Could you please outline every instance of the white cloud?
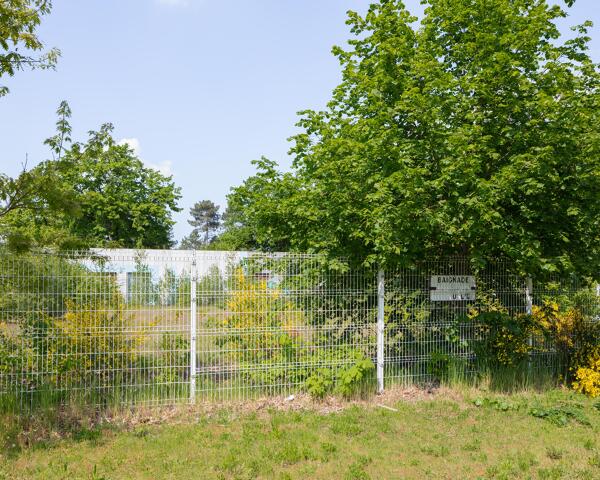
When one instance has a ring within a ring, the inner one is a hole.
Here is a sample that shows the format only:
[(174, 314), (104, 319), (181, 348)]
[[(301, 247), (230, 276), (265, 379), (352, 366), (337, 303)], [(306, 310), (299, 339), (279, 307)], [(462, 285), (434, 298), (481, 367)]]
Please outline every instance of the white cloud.
[(166, 176), (169, 176), (173, 174), (172, 167), (172, 162), (167, 160), (168, 161), (163, 161), (159, 164), (155, 164), (147, 163), (145, 162), (148, 167), (157, 170), (161, 173)]
[(116, 144), (121, 145), (127, 145), (133, 150), (134, 154), (138, 157), (140, 156), (141, 150), (139, 139), (135, 138), (123, 138)]
[(148, 167), (154, 169), (158, 171), (165, 176), (169, 176), (173, 174), (172, 167), (172, 162), (169, 160), (163, 161), (158, 164), (151, 163), (146, 161), (140, 156), (141, 152), (141, 147), (139, 139), (135, 138), (124, 138), (117, 142), (118, 145), (128, 145), (133, 151), (136, 157), (140, 158), (144, 163)]

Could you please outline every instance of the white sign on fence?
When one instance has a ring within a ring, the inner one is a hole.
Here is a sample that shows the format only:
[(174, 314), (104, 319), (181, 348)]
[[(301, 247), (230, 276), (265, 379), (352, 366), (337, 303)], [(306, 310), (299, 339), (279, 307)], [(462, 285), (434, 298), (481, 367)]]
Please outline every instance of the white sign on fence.
[(476, 282), (474, 276), (462, 275), (432, 275), (430, 285), (430, 297), (431, 301), (451, 301), (472, 300), (476, 300)]

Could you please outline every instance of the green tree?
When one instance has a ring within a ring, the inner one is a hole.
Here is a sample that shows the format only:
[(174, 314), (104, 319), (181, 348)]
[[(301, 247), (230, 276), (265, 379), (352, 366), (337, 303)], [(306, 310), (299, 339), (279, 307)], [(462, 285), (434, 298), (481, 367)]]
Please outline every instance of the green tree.
[(43, 164), (28, 171), (25, 165), (18, 177), (12, 178), (4, 174), (0, 174), (0, 243), (7, 245), (13, 251), (25, 251), (36, 245), (53, 245), (65, 248), (74, 248), (80, 243), (63, 227), (58, 219), (64, 216), (75, 217), (79, 214), (79, 208), (72, 189), (62, 181), (55, 164)]
[(190, 214), (192, 218), (187, 222), (194, 228), (190, 235), (181, 240), (181, 248), (188, 249), (197, 249), (206, 247), (217, 238), (217, 233), (221, 226), (221, 216), (219, 212), (220, 207), (210, 200), (204, 200), (196, 202), (190, 210)]
[[(44, 16), (50, 13), (53, 3), (49, 0), (2, 0), (0, 4), (0, 78), (7, 75), (12, 76), (18, 71), (26, 68), (35, 69), (43, 69), (54, 68), (61, 52), (55, 48), (38, 56), (33, 55), (44, 50), (44, 45), (37, 35), (36, 30)], [(0, 97), (8, 93), (8, 88), (0, 85)]]
[[(90, 131), (87, 143), (71, 143), (70, 109), (64, 101), (58, 109), (57, 134), (44, 142), (51, 148), (54, 159), (42, 163), (29, 172), (24, 172), (17, 181), (4, 177), (0, 178), (0, 220), (5, 226), (5, 239), (25, 249), (34, 246), (56, 246), (64, 248), (106, 247), (142, 248), (167, 248), (172, 246), (172, 213), (178, 211), (177, 202), (180, 197), (180, 189), (174, 185), (172, 178), (144, 165), (127, 145), (117, 145), (112, 136), (112, 125), (106, 124), (97, 131)], [(2, 210), (8, 211), (3, 222)]]
[[(428, 0), (420, 26), (399, 0), (383, 0), (370, 6), (365, 16), (349, 11), (348, 23), (354, 36), (347, 48), (333, 48), (342, 68), (342, 79), (325, 111), (304, 111), (299, 125), (304, 131), (293, 138), (294, 171), (292, 175), (271, 175), (258, 190), (277, 193), (270, 198), (248, 197), (248, 187), (261, 173), (232, 192), (228, 201), (243, 208), (244, 224), (251, 228), (253, 238), (282, 238), (293, 248), (359, 256), (367, 262), (410, 263), (426, 257), (456, 254), (466, 255), (476, 260), (499, 255), (511, 258), (525, 272), (558, 271), (597, 272), (600, 264), (600, 104), (598, 68), (587, 55), (589, 22), (574, 28), (573, 38), (563, 39), (555, 23), (567, 14), (562, 7), (538, 0)], [(261, 205), (276, 209), (269, 215), (259, 211)]]
[(252, 162), (256, 166), (258, 171), (256, 175), (250, 177), (239, 186), (234, 188), (228, 196), (228, 205), (223, 217), (224, 230), (218, 240), (219, 247), (228, 250), (249, 250), (288, 251), (292, 246), (292, 238), (294, 234), (292, 225), (296, 224), (301, 225), (305, 214), (301, 205), (295, 206), (295, 201), (299, 199), (295, 194), (295, 188), (299, 183), (297, 178), (290, 174), (283, 174), (276, 170), (276, 163), (264, 157)]
[[(11, 250), (24, 251), (36, 246), (53, 246), (66, 249), (78, 248), (83, 246), (82, 240), (71, 233), (64, 225), (63, 218), (76, 218), (80, 213), (79, 207), (73, 187), (62, 180), (60, 164), (56, 162), (44, 162), (28, 171), (25, 164), (20, 174), (15, 179), (0, 173), (0, 226), (2, 226), (1, 242), (8, 245)], [(68, 122), (71, 112), (67, 102), (61, 102), (58, 110), (57, 135), (44, 142), (51, 147), (53, 155), (60, 157), (65, 143), (70, 141), (71, 128)]]
[(174, 185), (171, 177), (166, 177), (156, 170), (145, 167), (129, 146), (116, 144), (112, 136), (112, 125), (106, 123), (96, 132), (91, 132), (88, 141), (84, 144), (75, 143), (64, 151), (58, 163), (63, 181), (74, 188), (81, 212), (78, 217), (65, 219), (68, 228), (76, 237), (88, 239), (89, 244), (130, 248), (167, 248), (173, 245), (172, 236), (172, 213), (178, 211), (177, 202), (180, 197), (180, 189)]

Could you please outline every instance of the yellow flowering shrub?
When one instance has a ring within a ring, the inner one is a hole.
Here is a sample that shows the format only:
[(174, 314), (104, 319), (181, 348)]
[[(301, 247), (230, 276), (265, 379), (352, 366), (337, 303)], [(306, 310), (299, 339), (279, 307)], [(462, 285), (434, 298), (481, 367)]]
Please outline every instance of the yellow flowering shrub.
[(484, 291), (478, 292), (476, 300), (467, 310), (467, 318), (472, 320), (474, 319), (483, 312), (495, 312), (505, 314), (509, 314), (509, 309), (504, 305), (500, 299), (495, 296), (495, 292)]
[(591, 321), (583, 315), (580, 308), (570, 307), (562, 309), (556, 301), (547, 300), (540, 306), (534, 306), (532, 316), (536, 324), (559, 354), (572, 374), (580, 367), (587, 365), (589, 358), (595, 355), (596, 351), (600, 351), (600, 324)]
[(233, 360), (252, 363), (260, 363), (266, 361), (283, 361), (295, 354), (295, 350), (301, 340), (303, 328), (306, 324), (304, 312), (295, 306), (293, 302), (286, 298), (281, 290), (277, 288), (268, 288), (266, 279), (255, 280), (245, 274), (240, 268), (236, 273), (233, 289), (225, 305), (226, 313), (223, 322), (228, 331), (227, 336), (222, 341), (226, 346)]
[(525, 315), (518, 315), (514, 316), (501, 311), (491, 311), (480, 313), (471, 319), (475, 322), (475, 339), (472, 346), (479, 361), (489, 367), (514, 367), (520, 365), (528, 356), (532, 349), (530, 342), (531, 336), (535, 330), (534, 326), (529, 317)]
[(600, 323), (592, 321), (585, 317), (580, 308), (572, 307), (561, 308), (557, 301), (545, 300), (542, 305), (533, 307), (533, 319), (558, 353), (565, 376), (569, 380), (576, 391), (597, 397), (600, 393)]
[(304, 325), (305, 321), (304, 312), (295, 308), (294, 304), (283, 296), (281, 289), (277, 288), (268, 288), (266, 279), (254, 280), (246, 276), (240, 268), (236, 273), (233, 293), (226, 302), (226, 317), (224, 321), (225, 325), (232, 328), (245, 329), (258, 327), (262, 328), (281, 327), (290, 333), (294, 332), (294, 327)]
[(347, 396), (373, 387), (374, 364), (357, 349), (344, 345), (337, 347), (315, 348), (320, 340), (313, 336), (304, 311), (297, 305), (279, 288), (269, 287), (267, 279), (251, 277), (239, 269), (235, 274), (233, 285), (225, 305), (225, 316), (223, 323), (226, 333), (219, 342), (222, 349), (228, 353), (231, 362), (237, 366), (246, 380), (254, 385), (303, 384), (310, 394), (320, 397), (333, 391)]
[(575, 391), (588, 395), (593, 398), (600, 397), (600, 353), (599, 353), (589, 359), (589, 365), (577, 368), (575, 375), (575, 380), (572, 385)]
[(49, 329), (45, 353), (47, 364), (52, 374), (51, 382), (58, 385), (68, 382), (85, 380), (96, 385), (104, 385), (112, 383), (116, 377), (122, 378), (132, 371), (137, 357), (136, 351), (146, 339), (144, 333), (132, 328), (132, 320), (125, 315), (122, 301), (110, 302), (97, 302), (83, 304), (67, 301), (66, 312), (62, 317), (46, 319)]
[(577, 327), (583, 320), (580, 310), (573, 308), (569, 308), (565, 311), (561, 311), (558, 302), (546, 300), (541, 306), (534, 306), (532, 314), (534, 321), (552, 342), (559, 352), (566, 352), (574, 347), (574, 332)]

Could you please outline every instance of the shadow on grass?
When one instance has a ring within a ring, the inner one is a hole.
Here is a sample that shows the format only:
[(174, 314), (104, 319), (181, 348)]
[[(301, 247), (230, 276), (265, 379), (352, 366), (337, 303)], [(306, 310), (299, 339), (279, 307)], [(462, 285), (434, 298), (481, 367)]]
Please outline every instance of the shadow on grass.
[(0, 453), (7, 458), (16, 458), (23, 450), (32, 449), (48, 449), (57, 446), (61, 440), (68, 439), (75, 442), (90, 442), (95, 443), (100, 442), (108, 426), (102, 424), (102, 410), (70, 405), (68, 406), (56, 406), (45, 409), (38, 409), (27, 414), (4, 414), (0, 416)]

